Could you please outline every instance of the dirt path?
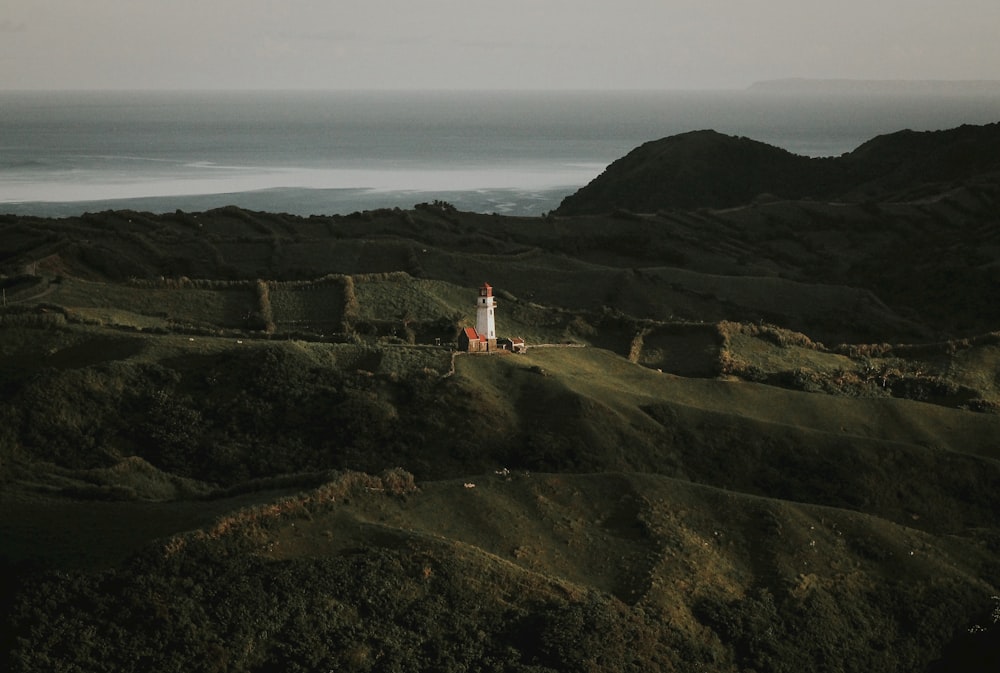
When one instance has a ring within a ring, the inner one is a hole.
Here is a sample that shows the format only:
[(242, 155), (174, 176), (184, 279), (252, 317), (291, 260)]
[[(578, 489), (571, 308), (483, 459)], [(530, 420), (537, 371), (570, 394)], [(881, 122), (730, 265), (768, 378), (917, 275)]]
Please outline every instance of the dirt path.
[[(52, 282), (46, 279), (42, 279), (38, 284), (28, 288), (9, 293), (4, 288), (2, 301), (2, 305), (5, 306), (16, 304), (21, 304), (26, 302), (40, 299), (51, 294), (54, 290)], [(37, 289), (43, 285), (40, 291)]]
[[(453, 351), (451, 355), (451, 361), (449, 370), (441, 376), (442, 379), (451, 377), (455, 374), (456, 358), (463, 355), (469, 356), (470, 355), (493, 355), (514, 354), (509, 351), (499, 350), (488, 353), (470, 353), (462, 351)], [(529, 348), (586, 348), (587, 344), (568, 344), (547, 343), (543, 344), (534, 344)]]

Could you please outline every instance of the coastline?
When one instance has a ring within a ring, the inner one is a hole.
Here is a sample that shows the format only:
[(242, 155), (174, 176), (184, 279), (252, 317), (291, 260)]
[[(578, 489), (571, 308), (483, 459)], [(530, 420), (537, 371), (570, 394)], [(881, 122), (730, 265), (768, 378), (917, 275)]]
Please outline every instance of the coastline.
[(563, 198), (581, 188), (582, 184), (534, 190), (524, 189), (485, 189), (444, 191), (406, 190), (380, 190), (345, 188), (278, 188), (252, 191), (209, 194), (158, 196), (118, 199), (98, 199), (82, 201), (33, 201), (0, 203), (0, 214), (28, 217), (56, 218), (80, 216), (86, 213), (110, 211), (133, 211), (160, 214), (178, 211), (200, 212), (234, 205), (250, 211), (282, 213), (300, 216), (345, 214), (383, 208), (411, 208), (418, 203), (440, 200), (450, 203), (461, 211), (486, 214), (495, 213), (512, 216), (539, 216), (558, 207)]

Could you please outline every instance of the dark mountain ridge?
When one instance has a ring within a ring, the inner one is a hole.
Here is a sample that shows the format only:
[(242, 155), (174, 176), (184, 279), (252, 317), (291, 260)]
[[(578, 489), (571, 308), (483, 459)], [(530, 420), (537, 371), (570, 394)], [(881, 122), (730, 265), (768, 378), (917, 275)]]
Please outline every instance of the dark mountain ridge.
[(868, 202), (905, 201), (917, 195), (947, 190), (954, 182), (1000, 171), (1000, 123), (980, 126), (968, 125), (949, 130), (923, 132), (903, 131), (874, 138), (841, 157), (807, 158), (761, 142), (708, 130), (691, 132), (646, 143), (613, 163), (588, 185), (565, 199), (554, 213), (561, 215), (608, 213), (618, 209), (649, 213), (663, 209), (726, 208), (747, 204), (759, 198), (804, 199), (859, 203)]

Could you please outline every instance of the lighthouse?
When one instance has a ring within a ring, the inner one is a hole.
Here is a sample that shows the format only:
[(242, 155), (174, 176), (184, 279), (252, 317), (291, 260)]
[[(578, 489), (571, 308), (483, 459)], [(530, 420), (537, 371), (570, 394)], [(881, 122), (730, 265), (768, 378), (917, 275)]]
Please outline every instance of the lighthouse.
[(494, 311), (496, 306), (492, 292), (492, 288), (488, 283), (484, 283), (479, 290), (479, 296), (477, 300), (477, 307), (476, 330), (482, 339), (488, 343), (489, 350), (494, 350), (496, 347), (496, 332)]

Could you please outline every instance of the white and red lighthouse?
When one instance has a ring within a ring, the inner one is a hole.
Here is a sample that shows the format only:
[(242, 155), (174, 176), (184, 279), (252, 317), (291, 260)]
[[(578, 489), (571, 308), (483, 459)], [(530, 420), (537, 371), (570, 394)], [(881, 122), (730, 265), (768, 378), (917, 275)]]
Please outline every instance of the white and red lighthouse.
[(495, 317), (494, 313), (496, 304), (492, 292), (492, 288), (488, 283), (484, 283), (479, 290), (479, 296), (477, 300), (477, 307), (476, 330), (482, 339), (485, 339), (489, 345), (489, 349), (492, 350), (496, 348), (496, 334)]

